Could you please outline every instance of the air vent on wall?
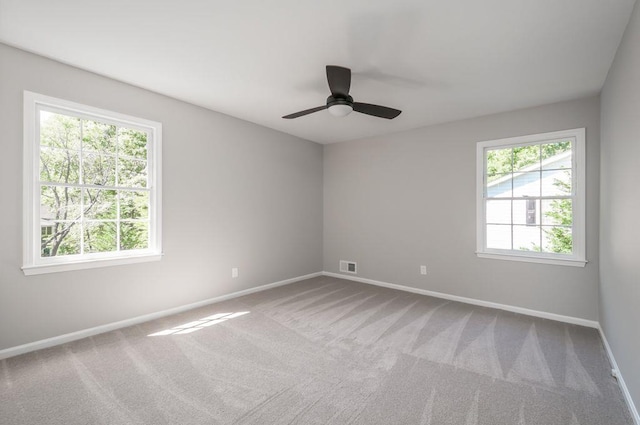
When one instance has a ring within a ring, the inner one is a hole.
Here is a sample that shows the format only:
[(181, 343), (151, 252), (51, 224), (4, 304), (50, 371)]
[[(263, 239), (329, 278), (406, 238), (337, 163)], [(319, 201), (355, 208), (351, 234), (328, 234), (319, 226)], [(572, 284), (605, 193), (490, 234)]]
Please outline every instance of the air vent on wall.
[(357, 263), (356, 263), (352, 261), (347, 261), (341, 260), (339, 264), (339, 268), (340, 272), (357, 274)]

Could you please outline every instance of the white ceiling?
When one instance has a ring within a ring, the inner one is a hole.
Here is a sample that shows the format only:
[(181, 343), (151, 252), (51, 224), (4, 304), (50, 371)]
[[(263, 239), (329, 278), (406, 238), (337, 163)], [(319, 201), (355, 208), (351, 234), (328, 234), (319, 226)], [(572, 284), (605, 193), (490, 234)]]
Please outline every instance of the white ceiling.
[[(205, 0), (0, 0), (0, 41), (122, 81), (320, 143), (330, 143), (395, 132), (428, 125), (581, 97), (599, 93), (636, 0), (274, 0), (215, 1)], [(324, 67), (328, 64), (346, 66), (353, 70), (351, 93), (356, 101), (380, 104), (403, 110), (403, 114), (391, 121), (355, 113), (340, 119), (324, 111), (289, 121), (280, 116), (323, 104), (329, 94)]]

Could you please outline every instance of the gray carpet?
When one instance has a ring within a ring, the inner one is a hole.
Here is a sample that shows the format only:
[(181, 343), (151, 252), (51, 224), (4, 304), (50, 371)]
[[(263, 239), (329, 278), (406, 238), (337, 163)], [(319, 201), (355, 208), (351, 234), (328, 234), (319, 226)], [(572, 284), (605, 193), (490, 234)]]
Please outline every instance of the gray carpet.
[(308, 424), (533, 425), (627, 425), (632, 423), (596, 330), (326, 277), (319, 277), (40, 351), (2, 360), (0, 374), (0, 423), (5, 424), (257, 424)]

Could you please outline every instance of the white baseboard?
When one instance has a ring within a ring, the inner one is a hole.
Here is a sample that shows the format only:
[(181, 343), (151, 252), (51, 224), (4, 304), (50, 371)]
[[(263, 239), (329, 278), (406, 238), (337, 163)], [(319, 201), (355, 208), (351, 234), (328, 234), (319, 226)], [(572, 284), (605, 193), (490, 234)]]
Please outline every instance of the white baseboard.
[(503, 310), (522, 314), (537, 317), (598, 329), (599, 325), (597, 321), (590, 320), (540, 311), (514, 306), (497, 303), (438, 292), (375, 280), (337, 273), (327, 272), (323, 272), (322, 275), (345, 279), (378, 286), (444, 299), (475, 305)]
[(635, 425), (640, 425), (640, 415), (637, 409), (631, 396), (624, 380), (619, 369), (610, 346), (607, 340), (603, 330), (601, 326), (597, 326), (613, 370), (615, 372), (617, 380), (635, 423)]
[(317, 272), (251, 288), (181, 306), (176, 307), (116, 322), (106, 324), (37, 341), (1, 350), (0, 351), (0, 360), (37, 350), (51, 347), (98, 334), (134, 325), (178, 313), (242, 296), (311, 278), (321, 276), (322, 272)]

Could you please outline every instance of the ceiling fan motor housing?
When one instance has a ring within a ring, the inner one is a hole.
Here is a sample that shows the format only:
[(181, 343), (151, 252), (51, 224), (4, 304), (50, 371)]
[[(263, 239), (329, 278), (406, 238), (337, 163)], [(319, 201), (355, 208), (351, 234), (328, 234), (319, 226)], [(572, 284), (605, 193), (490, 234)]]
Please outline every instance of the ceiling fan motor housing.
[(345, 97), (336, 97), (332, 95), (330, 95), (327, 99), (326, 103), (327, 107), (330, 107), (336, 105), (347, 105), (353, 107), (353, 99), (349, 94)]

